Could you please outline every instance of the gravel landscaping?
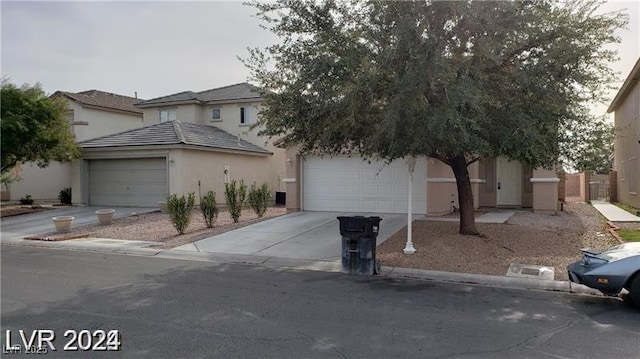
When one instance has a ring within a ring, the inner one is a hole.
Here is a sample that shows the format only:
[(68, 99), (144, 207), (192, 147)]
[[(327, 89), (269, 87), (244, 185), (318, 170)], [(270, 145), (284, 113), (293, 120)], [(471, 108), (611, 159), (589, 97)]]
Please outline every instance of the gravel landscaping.
[(398, 232), (378, 247), (377, 258), (381, 260), (382, 265), (431, 270), (496, 275), (504, 275), (511, 263), (542, 265), (555, 267), (555, 280), (568, 280), (566, 266), (579, 258), (581, 248), (605, 249), (618, 243), (610, 233), (604, 217), (590, 205), (585, 203), (565, 203), (564, 211), (554, 215), (549, 215), (522, 211), (517, 213), (504, 224), (476, 224), (482, 236), (466, 236), (458, 234), (459, 223), (453, 222), (416, 221), (413, 225), (413, 243), (417, 251), (412, 255), (405, 255), (402, 251), (406, 242), (406, 228)]
[[(413, 225), (413, 240), (417, 253), (406, 256), (402, 251), (406, 242), (406, 228), (402, 229), (378, 247), (377, 258), (386, 266), (495, 275), (504, 275), (511, 263), (542, 265), (555, 267), (555, 280), (567, 280), (566, 266), (579, 258), (581, 248), (605, 249), (619, 243), (610, 233), (604, 217), (590, 205), (582, 202), (565, 203), (563, 212), (553, 215), (519, 211), (504, 224), (491, 224), (477, 223), (481, 236), (465, 236), (458, 234), (458, 222), (415, 221)], [(69, 233), (62, 235), (53, 232), (36, 235), (36, 238), (55, 240), (77, 238), (82, 236), (155, 242), (154, 247), (168, 249), (210, 237), (286, 213), (286, 209), (281, 207), (270, 207), (263, 218), (259, 218), (249, 209), (243, 211), (239, 223), (233, 223), (227, 211), (221, 211), (213, 228), (207, 228), (200, 211), (194, 210), (191, 222), (184, 235), (179, 235), (170, 222), (168, 214), (156, 213), (142, 214), (114, 220), (113, 224), (105, 226), (93, 225), (73, 228)]]
[(50, 240), (70, 239), (84, 237), (135, 240), (158, 242), (152, 247), (165, 249), (172, 248), (206, 238), (262, 221), (266, 219), (285, 214), (287, 209), (280, 207), (270, 207), (262, 218), (258, 218), (254, 211), (248, 209), (244, 209), (238, 223), (234, 223), (227, 211), (220, 212), (213, 228), (207, 228), (201, 212), (198, 208), (193, 210), (190, 223), (184, 235), (179, 235), (169, 219), (169, 215), (158, 212), (142, 214), (114, 220), (112, 224), (103, 226), (98, 224), (78, 227), (74, 227), (71, 231), (65, 234), (58, 234), (54, 232), (44, 233), (29, 237)]

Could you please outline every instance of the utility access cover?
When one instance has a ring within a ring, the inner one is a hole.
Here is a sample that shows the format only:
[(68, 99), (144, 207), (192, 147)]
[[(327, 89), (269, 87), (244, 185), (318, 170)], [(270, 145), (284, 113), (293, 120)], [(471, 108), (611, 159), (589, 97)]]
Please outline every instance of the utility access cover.
[(511, 264), (505, 276), (527, 278), (549, 280), (554, 280), (554, 267), (535, 265)]

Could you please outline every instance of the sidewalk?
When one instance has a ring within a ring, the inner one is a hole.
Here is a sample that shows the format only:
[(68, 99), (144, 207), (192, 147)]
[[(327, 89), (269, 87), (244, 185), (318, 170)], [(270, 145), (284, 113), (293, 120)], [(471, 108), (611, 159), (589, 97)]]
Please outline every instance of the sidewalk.
[(640, 222), (640, 217), (634, 215), (614, 205), (607, 202), (601, 201), (591, 201), (592, 206), (602, 214), (608, 220), (612, 222)]
[[(217, 264), (252, 265), (275, 270), (293, 270), (316, 271), (339, 273), (341, 268), (341, 260), (298, 259), (268, 256), (233, 254), (165, 250), (150, 248), (153, 243), (142, 241), (119, 240), (98, 238), (83, 238), (74, 240), (64, 241), (14, 240), (3, 242), (1, 246), (15, 246), (31, 248), (42, 248), (102, 253), (107, 254), (143, 256), (152, 258), (197, 261)], [(525, 290), (537, 290), (592, 295), (601, 296), (600, 292), (582, 285), (563, 281), (523, 278), (465, 273), (447, 272), (383, 266), (381, 276), (393, 278), (403, 278), (423, 280), (444, 283), (461, 284)]]

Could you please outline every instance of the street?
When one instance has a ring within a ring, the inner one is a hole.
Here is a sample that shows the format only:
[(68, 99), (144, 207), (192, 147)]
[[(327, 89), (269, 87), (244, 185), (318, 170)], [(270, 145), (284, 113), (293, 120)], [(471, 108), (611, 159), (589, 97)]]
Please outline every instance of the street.
[[(37, 329), (55, 332), (55, 351), (49, 350), (45, 357), (156, 358), (485, 358), (640, 358), (640, 312), (619, 300), (561, 293), (501, 289), (477, 286), (375, 277), (348, 276), (335, 273), (270, 269), (246, 265), (217, 265), (212, 263), (73, 251), (1, 246), (1, 313), (3, 357), (20, 357), (5, 350), (22, 340), (19, 330), (23, 330), (27, 338)], [(96, 332), (118, 330), (120, 351), (96, 351), (91, 348), (72, 352), (62, 350), (70, 339), (64, 335), (67, 330)]]

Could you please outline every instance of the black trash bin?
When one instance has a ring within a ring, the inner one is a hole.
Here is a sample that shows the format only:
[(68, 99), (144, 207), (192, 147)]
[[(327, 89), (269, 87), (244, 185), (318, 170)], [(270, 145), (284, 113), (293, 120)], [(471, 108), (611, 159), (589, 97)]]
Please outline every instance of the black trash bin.
[(369, 275), (377, 274), (379, 271), (379, 263), (376, 259), (376, 241), (379, 229), (379, 224), (382, 219), (378, 217), (350, 216), (337, 217), (340, 223), (340, 233), (342, 237), (342, 262), (341, 271), (346, 274)]

